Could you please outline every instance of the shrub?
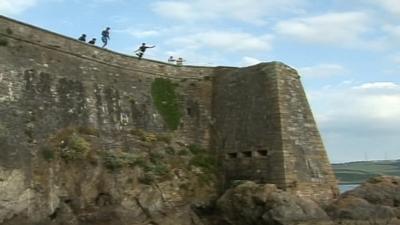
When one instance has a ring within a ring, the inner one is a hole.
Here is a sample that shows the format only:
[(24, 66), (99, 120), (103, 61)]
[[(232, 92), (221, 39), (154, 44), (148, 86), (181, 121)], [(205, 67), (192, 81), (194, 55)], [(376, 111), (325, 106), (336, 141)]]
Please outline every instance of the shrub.
[(176, 84), (173, 84), (170, 80), (162, 78), (156, 78), (152, 83), (151, 88), (151, 92), (153, 99), (154, 104), (169, 128), (172, 130), (176, 130), (178, 128), (180, 121), (182, 115), (181, 114), (177, 99), (177, 96), (175, 92)]
[(65, 145), (67, 145), (63, 148), (61, 148), (61, 153), (60, 155), (64, 160), (69, 161), (84, 159), (87, 155), (90, 149), (90, 145), (86, 140), (75, 133), (73, 133), (66, 141)]
[(188, 150), (193, 154), (198, 154), (202, 152), (204, 152), (206, 151), (199, 146), (195, 144), (192, 144), (188, 146)]
[(82, 127), (78, 127), (78, 132), (82, 134), (90, 135), (99, 136), (99, 131), (95, 127), (89, 126), (80, 126)]
[(124, 167), (129, 167), (134, 168), (132, 167), (138, 166), (144, 169), (144, 170), (148, 170), (148, 164), (145, 159), (139, 156), (134, 156), (133, 154), (117, 151), (107, 151), (103, 153), (103, 158), (104, 166), (108, 169), (112, 170), (113, 171), (120, 169)]

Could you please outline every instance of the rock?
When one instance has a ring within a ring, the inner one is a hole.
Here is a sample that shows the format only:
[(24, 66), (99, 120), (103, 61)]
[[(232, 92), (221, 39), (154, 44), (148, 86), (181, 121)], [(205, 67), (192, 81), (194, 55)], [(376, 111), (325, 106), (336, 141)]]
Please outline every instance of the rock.
[(384, 176), (378, 176), (380, 177), (375, 177), (368, 180), (363, 184), (352, 190), (344, 193), (333, 203), (327, 208), (328, 215), (337, 220), (341, 219), (354, 220), (362, 220), (366, 221), (378, 219), (387, 219), (400, 217), (400, 177)]
[(283, 225), (296, 223), (302, 221), (322, 221), (329, 224), (329, 218), (325, 212), (312, 200), (300, 197), (290, 193), (277, 189), (275, 185), (267, 184), (258, 184), (249, 181), (228, 190), (217, 202), (217, 207), (222, 213), (226, 221), (233, 225)]

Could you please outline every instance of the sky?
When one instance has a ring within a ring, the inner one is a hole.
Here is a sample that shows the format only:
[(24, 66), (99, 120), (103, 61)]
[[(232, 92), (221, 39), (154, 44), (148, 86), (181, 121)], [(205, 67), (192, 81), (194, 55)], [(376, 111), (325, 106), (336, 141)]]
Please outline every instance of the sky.
[(170, 55), (184, 58), (186, 64), (212, 66), (248, 66), (261, 62), (280, 61), (296, 69), (300, 75), (331, 162), (342, 162), (366, 160), (400, 159), (400, 0), (223, 0), (145, 0), (0, 0), (0, 14), (18, 20), (75, 38), (84, 33), (90, 38), (94, 37), (99, 40), (101, 31), (106, 27), (111, 27), (111, 39), (107, 48), (130, 55), (143, 42), (156, 47), (147, 51), (145, 57), (165, 62)]

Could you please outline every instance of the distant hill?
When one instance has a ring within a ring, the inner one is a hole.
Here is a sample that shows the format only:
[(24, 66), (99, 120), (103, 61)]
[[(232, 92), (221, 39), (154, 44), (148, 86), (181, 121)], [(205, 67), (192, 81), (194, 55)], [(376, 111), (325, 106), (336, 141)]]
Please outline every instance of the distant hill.
[(340, 183), (345, 184), (352, 184), (364, 182), (368, 178), (380, 175), (387, 175), (400, 176), (400, 160), (382, 160), (380, 161), (363, 161), (333, 164), (332, 165), (335, 172), (336, 176)]

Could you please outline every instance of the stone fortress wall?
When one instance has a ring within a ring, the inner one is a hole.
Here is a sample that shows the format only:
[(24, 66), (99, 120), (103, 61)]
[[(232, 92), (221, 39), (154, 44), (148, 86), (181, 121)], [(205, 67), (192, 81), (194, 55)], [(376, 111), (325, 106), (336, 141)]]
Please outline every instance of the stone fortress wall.
[[(109, 137), (118, 135), (120, 130), (139, 129), (154, 132), (172, 132), (185, 143), (194, 143), (214, 151), (219, 159), (223, 184), (227, 186), (232, 180), (255, 180), (261, 182), (275, 183), (281, 188), (294, 191), (321, 201), (330, 199), (337, 194), (336, 182), (298, 75), (295, 70), (279, 62), (265, 63), (245, 68), (180, 66), (144, 59), (140, 60), (136, 58), (86, 44), (70, 38), (0, 16), (0, 127), (7, 132), (7, 140), (0, 143), (0, 150), (3, 156), (0, 163), (9, 167), (25, 167), (28, 172), (32, 169), (30, 155), (26, 154), (43, 139), (56, 130), (71, 126), (93, 126), (102, 131), (105, 148), (116, 148), (119, 143), (113, 143)], [(153, 103), (151, 87), (156, 78), (168, 79), (175, 84), (180, 110), (182, 114), (178, 128), (174, 131), (168, 127)]]

